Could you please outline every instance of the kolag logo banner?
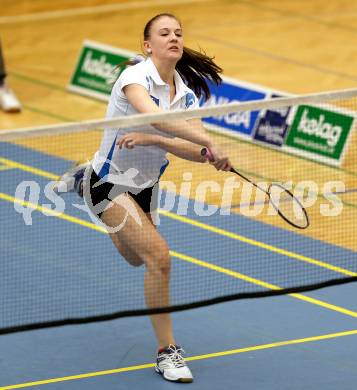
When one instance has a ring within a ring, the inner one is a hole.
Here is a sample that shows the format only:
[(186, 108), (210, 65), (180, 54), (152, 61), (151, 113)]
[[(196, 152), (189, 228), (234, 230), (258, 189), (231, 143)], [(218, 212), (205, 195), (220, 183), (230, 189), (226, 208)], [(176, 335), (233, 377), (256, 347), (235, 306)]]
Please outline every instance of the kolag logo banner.
[(124, 67), (118, 67), (118, 64), (126, 61), (130, 58), (134, 57), (135, 53), (90, 41), (85, 41), (83, 46), (74, 72), (68, 87), (69, 90), (76, 92), (102, 100), (108, 101), (113, 85)]
[(343, 113), (306, 105), (303, 105), (298, 107), (295, 117), (292, 124), (286, 141), (286, 145), (308, 155), (309, 154), (319, 155), (338, 162), (341, 159), (343, 150), (353, 126), (353, 116)]

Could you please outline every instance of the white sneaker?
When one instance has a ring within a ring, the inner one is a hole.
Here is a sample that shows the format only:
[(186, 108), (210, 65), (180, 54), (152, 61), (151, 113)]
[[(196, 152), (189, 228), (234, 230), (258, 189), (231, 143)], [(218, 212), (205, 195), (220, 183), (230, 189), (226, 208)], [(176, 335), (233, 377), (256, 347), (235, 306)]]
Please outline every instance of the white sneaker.
[(20, 103), (19, 101), (12, 90), (5, 85), (0, 87), (0, 106), (3, 111), (10, 113), (20, 112), (22, 108)]
[(163, 376), (166, 380), (170, 381), (179, 382), (189, 383), (193, 381), (193, 377), (191, 372), (182, 356), (184, 350), (178, 346), (173, 345), (169, 345), (166, 349), (158, 353), (157, 358), (157, 363), (155, 367), (155, 371)]
[(82, 164), (74, 166), (62, 175), (60, 179), (53, 185), (53, 191), (57, 193), (76, 192), (82, 197), (83, 195), (83, 186), (84, 174), (86, 169), (91, 163), (87, 162)]

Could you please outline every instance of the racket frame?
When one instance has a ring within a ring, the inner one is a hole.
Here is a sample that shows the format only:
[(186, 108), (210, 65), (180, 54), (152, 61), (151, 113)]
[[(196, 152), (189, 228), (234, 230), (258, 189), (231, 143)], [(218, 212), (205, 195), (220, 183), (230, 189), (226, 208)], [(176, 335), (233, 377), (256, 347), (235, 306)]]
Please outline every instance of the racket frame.
[[(280, 217), (286, 222), (292, 226), (299, 229), (306, 229), (310, 224), (310, 220), (307, 212), (298, 198), (293, 195), (291, 191), (290, 191), (281, 184), (279, 183), (271, 183), (268, 188), (268, 190), (266, 190), (235, 169), (235, 168), (231, 167), (230, 172), (234, 173), (244, 180), (248, 182), (261, 191), (263, 191), (268, 197), (269, 201), (272, 205)], [(279, 187), (288, 193), (292, 198), (299, 206), (304, 216), (306, 222), (304, 225), (300, 225), (294, 222), (288, 218), (281, 212), (279, 208), (272, 199), (271, 196), (270, 190), (273, 185)], [(206, 156), (209, 161), (212, 162), (215, 160), (210, 150), (206, 148), (201, 148), (201, 156)]]

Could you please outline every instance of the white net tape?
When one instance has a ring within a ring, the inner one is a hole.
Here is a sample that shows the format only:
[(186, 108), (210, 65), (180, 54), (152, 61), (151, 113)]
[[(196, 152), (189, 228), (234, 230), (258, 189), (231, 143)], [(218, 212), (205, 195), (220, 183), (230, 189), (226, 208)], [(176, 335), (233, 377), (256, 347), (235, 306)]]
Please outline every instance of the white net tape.
[(12, 140), (18, 138), (31, 137), (39, 135), (52, 135), (77, 132), (103, 128), (121, 128), (138, 126), (166, 121), (179, 120), (187, 120), (195, 118), (211, 117), (224, 115), (235, 112), (253, 111), (278, 108), (303, 104), (311, 104), (337, 100), (343, 100), (352, 98), (357, 96), (357, 89), (347, 89), (345, 90), (331, 91), (300, 96), (276, 98), (244, 102), (236, 102), (208, 107), (203, 107), (190, 110), (167, 111), (157, 114), (138, 114), (129, 116), (106, 119), (97, 119), (78, 122), (72, 122), (57, 124), (53, 125), (1, 130), (0, 135), (0, 141)]

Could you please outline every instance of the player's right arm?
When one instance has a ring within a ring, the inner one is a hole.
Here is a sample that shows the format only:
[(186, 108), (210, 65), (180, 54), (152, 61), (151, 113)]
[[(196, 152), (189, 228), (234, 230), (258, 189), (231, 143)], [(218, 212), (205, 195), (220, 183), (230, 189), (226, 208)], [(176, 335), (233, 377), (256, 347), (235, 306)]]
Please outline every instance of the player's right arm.
[[(192, 124), (185, 120), (176, 120), (173, 122), (167, 122), (153, 123), (152, 125), (159, 130), (166, 133), (192, 142), (210, 148), (213, 146), (209, 136), (203, 127), (196, 124)], [(151, 99), (147, 90), (142, 85), (136, 84), (129, 84), (123, 88), (123, 91), (131, 105), (140, 113), (160, 113), (164, 111), (157, 106)]]
[[(124, 135), (116, 142), (120, 149), (125, 148), (132, 149), (137, 145), (146, 146), (151, 145), (155, 145), (183, 159), (196, 162), (200, 162), (202, 163), (207, 161), (206, 157), (201, 154), (202, 146), (180, 138), (170, 138), (159, 135), (132, 132)], [(229, 171), (231, 167), (231, 164), (228, 158), (222, 158), (211, 162), (217, 170), (222, 170)]]

